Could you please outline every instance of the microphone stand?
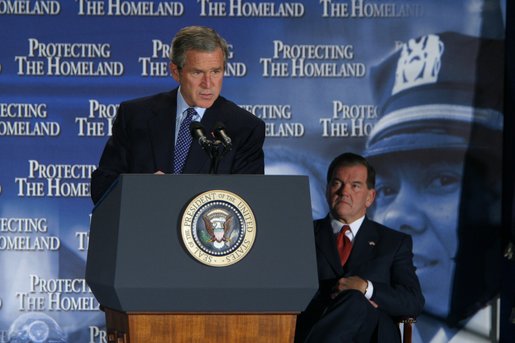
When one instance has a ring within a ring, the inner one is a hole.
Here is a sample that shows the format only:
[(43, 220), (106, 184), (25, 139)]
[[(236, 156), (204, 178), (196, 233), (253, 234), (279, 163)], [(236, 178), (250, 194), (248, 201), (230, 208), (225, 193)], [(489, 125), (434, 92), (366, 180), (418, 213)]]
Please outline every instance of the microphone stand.
[(194, 139), (198, 140), (198, 142), (202, 148), (208, 155), (210, 159), (210, 163), (209, 174), (218, 174), (219, 163), (226, 153), (232, 149), (231, 139), (225, 134), (223, 124), (219, 123), (217, 125), (219, 131), (217, 135), (221, 135), (221, 138), (219, 139), (212, 140), (206, 137), (204, 128), (200, 122), (194, 121), (190, 123), (190, 132)]
[(214, 140), (210, 146), (209, 147), (209, 151), (207, 152), (211, 160), (209, 174), (218, 174), (218, 170), (219, 164), (221, 160), (229, 150), (220, 140)]

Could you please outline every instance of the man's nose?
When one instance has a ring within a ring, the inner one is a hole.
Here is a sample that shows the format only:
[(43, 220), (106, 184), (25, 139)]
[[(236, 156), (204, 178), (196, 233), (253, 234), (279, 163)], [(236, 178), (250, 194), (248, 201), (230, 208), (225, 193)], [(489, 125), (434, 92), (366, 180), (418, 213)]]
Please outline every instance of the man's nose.
[(344, 194), (348, 194), (349, 188), (348, 189), (348, 184), (342, 183), (341, 184), (337, 190), (336, 189), (336, 193), (340, 196), (343, 196)]
[(400, 191), (397, 195), (392, 203), (385, 209), (382, 210), (386, 212), (383, 219), (383, 224), (399, 231), (414, 235), (424, 233), (427, 228), (427, 224), (428, 222), (424, 211), (421, 210), (414, 194), (406, 194), (409, 193)]
[(352, 190), (352, 185), (353, 187), (352, 183), (344, 183), (342, 186), (342, 192), (345, 194), (350, 194)]
[(211, 77), (210, 73), (204, 73), (202, 77), (202, 83), (201, 83), (204, 88), (209, 88), (211, 86), (212, 80), (211, 82)]

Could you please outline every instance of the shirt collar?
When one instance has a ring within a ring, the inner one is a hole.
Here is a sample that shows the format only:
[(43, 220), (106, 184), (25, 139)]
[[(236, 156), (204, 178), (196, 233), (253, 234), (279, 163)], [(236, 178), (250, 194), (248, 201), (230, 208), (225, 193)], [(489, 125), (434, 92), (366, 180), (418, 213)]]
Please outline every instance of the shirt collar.
[(330, 214), (331, 224), (332, 229), (334, 234), (338, 234), (344, 225), (349, 225), (351, 229), (352, 235), (352, 237), (356, 237), (357, 234), (365, 218), (365, 216), (363, 216), (355, 221), (349, 224), (342, 223), (342, 222), (334, 218), (332, 214)]
[[(186, 102), (183, 97), (181, 93), (181, 87), (179, 87), (177, 94), (177, 111), (176, 115), (178, 120), (181, 121), (184, 114), (186, 110), (190, 107)], [(194, 107), (197, 113), (199, 122), (202, 119), (204, 114), (206, 110), (205, 108), (198, 107)]]

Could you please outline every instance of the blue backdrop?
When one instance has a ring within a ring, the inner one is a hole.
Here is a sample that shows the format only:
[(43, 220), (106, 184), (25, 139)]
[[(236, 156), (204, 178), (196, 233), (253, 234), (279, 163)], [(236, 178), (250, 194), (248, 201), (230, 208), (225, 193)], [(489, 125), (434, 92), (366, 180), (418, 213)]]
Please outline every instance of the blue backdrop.
[[(168, 71), (169, 43), (177, 30), (190, 24), (214, 27), (230, 43), (231, 53), (222, 94), (263, 119), (268, 127), (265, 148), (267, 174), (309, 174), (314, 218), (326, 216), (325, 172), (330, 159), (344, 151), (367, 153), (367, 141), (376, 124), (387, 115), (374, 92), (383, 93), (386, 85), (372, 78), (373, 67), (395, 52), (402, 52), (402, 44), (421, 36), (450, 31), (477, 37), (504, 39), (504, 0), (405, 0), (375, 1), (371, 0), (269, 1), (248, 0), (148, 1), (118, 0), (0, 0), (0, 145), (0, 342), (105, 342), (104, 317), (84, 280), (90, 213), (89, 180), (107, 140), (118, 104), (124, 100), (169, 90), (177, 86)], [(475, 203), (463, 206), (474, 192), (474, 180), (493, 178), (482, 174), (483, 169), (469, 160), (466, 148), (426, 179), (417, 181), (426, 185), (425, 214), (438, 217), (441, 230), (432, 231), (436, 243), (413, 230), (415, 259), (427, 303), (425, 311), (416, 325), (415, 342), (495, 342), (497, 331), (497, 268), (486, 268), (496, 260), (500, 206), (487, 209)], [(401, 231), (405, 226), (389, 220), (399, 210), (392, 207), (402, 192), (392, 184), (409, 176), (394, 177), (393, 173), (417, 166), (419, 176), (444, 157), (417, 151), (407, 161), (395, 154), (377, 160), (380, 185), (378, 200), (370, 216)], [(471, 293), (456, 288), (474, 273), (468, 268), (458, 268), (459, 261), (470, 260), (461, 239), (477, 243), (481, 236), (463, 234), (475, 211), (486, 212), (492, 253), (478, 256), (489, 282)], [(481, 68), (495, 73), (504, 62), (502, 52), (487, 49), (484, 53), (491, 57), (484, 64), (479, 51), (469, 74), (473, 75)], [(502, 146), (492, 136), (474, 135), (474, 129), (466, 134), (466, 142), (479, 142), (500, 153)], [(487, 116), (486, 125), (497, 134), (502, 134), (502, 115), (496, 119)], [(446, 68), (459, 69), (468, 57), (457, 53)], [(500, 192), (488, 192), (488, 203), (500, 202)], [(474, 299), (474, 305), (458, 302), (457, 293)], [(499, 189), (503, 186), (496, 182), (477, 191)], [(502, 94), (502, 78), (490, 85)], [(408, 197), (412, 203), (422, 204), (421, 199)], [(471, 89), (481, 93), (481, 84)], [(430, 102), (441, 102), (437, 95)], [(445, 254), (449, 261), (438, 261)], [(433, 248), (441, 243), (441, 250)]]

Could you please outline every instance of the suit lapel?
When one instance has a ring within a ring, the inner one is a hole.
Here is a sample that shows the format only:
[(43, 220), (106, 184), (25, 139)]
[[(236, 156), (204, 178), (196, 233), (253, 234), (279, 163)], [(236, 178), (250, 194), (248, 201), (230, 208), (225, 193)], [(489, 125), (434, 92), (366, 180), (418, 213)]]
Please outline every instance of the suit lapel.
[(355, 270), (361, 265), (365, 263), (374, 258), (376, 249), (376, 244), (378, 244), (379, 239), (379, 235), (376, 229), (372, 223), (366, 217), (362, 224), (353, 242), (353, 247), (348, 261), (346, 265), (346, 271), (350, 271)]
[(319, 250), (324, 256), (333, 270), (336, 275), (340, 275), (343, 273), (343, 269), (340, 263), (340, 258), (337, 250), (335, 237), (331, 226), (331, 220), (329, 216), (326, 216), (321, 223), (320, 231), (319, 229), (318, 233), (318, 237), (317, 244), (320, 244)]
[(156, 170), (160, 170), (166, 173), (170, 173), (172, 170), (172, 165), (174, 145), (175, 129), (177, 88), (169, 93), (167, 97), (160, 101), (155, 103), (151, 110), (153, 114), (148, 123), (153, 154)]

